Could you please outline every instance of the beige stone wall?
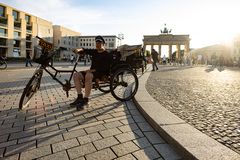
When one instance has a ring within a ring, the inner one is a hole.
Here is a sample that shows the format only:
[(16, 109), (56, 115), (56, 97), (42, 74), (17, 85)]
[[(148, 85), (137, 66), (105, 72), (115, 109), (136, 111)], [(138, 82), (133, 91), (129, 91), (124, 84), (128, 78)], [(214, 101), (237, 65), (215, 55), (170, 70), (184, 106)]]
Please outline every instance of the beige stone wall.
[[(7, 45), (5, 46), (0, 46), (6, 48), (7, 48), (6, 55), (8, 57), (12, 57), (17, 56), (16, 52), (20, 50), (20, 54), (19, 57), (25, 57), (26, 55), (26, 51), (28, 51), (32, 52), (33, 50), (34, 44), (35, 46), (37, 42), (35, 36), (38, 35), (38, 36), (48, 38), (47, 40), (51, 42), (52, 40), (53, 35), (52, 22), (48, 21), (32, 15), (28, 13), (23, 12), (10, 6), (5, 5), (1, 3), (0, 4), (0, 5), (5, 7), (5, 13), (7, 20), (7, 25), (5, 26), (2, 24), (0, 24), (0, 28), (3, 28), (7, 30), (7, 36), (5, 37), (1, 37), (7, 39)], [(14, 22), (13, 11), (17, 11), (19, 13), (19, 17), (18, 22), (20, 22), (22, 27), (18, 28), (14, 27)], [(30, 16), (30, 24), (27, 24), (25, 17), (26, 15)], [(14, 47), (14, 43), (17, 41), (21, 42), (20, 43), (19, 47)], [(32, 38), (30, 40), (26, 40), (26, 35), (31, 35)], [(14, 37), (14, 32), (16, 32), (20, 34), (20, 36), (18, 37)], [(26, 43), (32, 44), (31, 45), (30, 49), (26, 47)], [(31, 26), (33, 30), (27, 30), (27, 26)]]
[[(7, 45), (5, 46), (0, 46), (2, 48), (6, 48), (6, 56), (8, 57), (12, 57), (16, 56), (16, 51), (20, 51), (20, 53), (19, 57), (25, 57), (26, 55), (26, 51), (34, 52), (33, 51), (33, 49), (36, 44), (37, 46), (37, 40), (36, 36), (38, 36), (48, 41), (49, 42), (53, 43), (55, 48), (62, 47), (68, 48), (69, 49), (78, 47), (77, 38), (72, 38), (80, 36), (80, 33), (61, 26), (53, 26), (52, 22), (46, 20), (39, 17), (37, 17), (28, 13), (23, 12), (10, 6), (0, 3), (0, 5), (5, 7), (5, 12), (7, 20), (7, 25), (0, 24), (0, 28), (6, 29), (7, 31), (7, 36), (0, 36), (2, 38), (8, 39), (7, 40)], [(14, 23), (13, 10), (19, 12), (19, 22), (21, 23), (21, 27), (17, 29), (15, 28), (14, 27)], [(27, 24), (25, 17), (26, 15), (30, 16), (30, 24)], [(16, 40), (20, 42), (20, 43), (19, 47), (14, 47), (14, 44)], [(20, 33), (20, 37), (16, 38), (15, 36), (14, 38), (14, 32), (16, 32)], [(32, 38), (30, 40), (26, 40), (27, 35), (31, 35)], [(31, 42), (31, 48), (27, 48), (26, 43), (30, 44)], [(31, 31), (26, 29), (26, 28), (30, 26), (31, 26), (32, 30)], [(60, 43), (59, 45), (58, 43), (58, 39)], [(63, 43), (65, 40), (65, 44)]]

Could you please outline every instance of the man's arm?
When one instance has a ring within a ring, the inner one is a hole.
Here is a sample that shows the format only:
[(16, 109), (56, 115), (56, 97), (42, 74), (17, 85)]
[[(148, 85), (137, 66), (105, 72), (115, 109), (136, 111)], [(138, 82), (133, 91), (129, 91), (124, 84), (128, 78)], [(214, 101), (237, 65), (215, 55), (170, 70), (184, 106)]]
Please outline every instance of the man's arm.
[(80, 55), (84, 54), (84, 49), (82, 48), (76, 48), (72, 50), (75, 54), (80, 54)]

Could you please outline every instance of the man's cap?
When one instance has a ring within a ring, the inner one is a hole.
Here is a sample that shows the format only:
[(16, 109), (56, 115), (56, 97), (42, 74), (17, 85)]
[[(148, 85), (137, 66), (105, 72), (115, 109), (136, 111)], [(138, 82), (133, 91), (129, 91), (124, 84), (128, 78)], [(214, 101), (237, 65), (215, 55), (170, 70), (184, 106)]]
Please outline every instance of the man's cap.
[(104, 43), (105, 45), (105, 41), (102, 36), (98, 35), (100, 36), (96, 36), (95, 39), (96, 42), (99, 41)]

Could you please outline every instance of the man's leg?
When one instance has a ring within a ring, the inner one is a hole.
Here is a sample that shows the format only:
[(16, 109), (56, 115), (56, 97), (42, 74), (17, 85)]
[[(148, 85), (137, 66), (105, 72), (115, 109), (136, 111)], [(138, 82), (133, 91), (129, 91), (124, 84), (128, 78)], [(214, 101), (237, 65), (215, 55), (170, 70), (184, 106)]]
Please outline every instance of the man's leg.
[(74, 73), (73, 78), (75, 86), (78, 96), (74, 102), (70, 103), (70, 106), (74, 106), (82, 101), (83, 101), (82, 89), (83, 85), (82, 83), (83, 79), (83, 76), (81, 72), (76, 72), (78, 73)]
[(88, 104), (88, 98), (90, 95), (92, 87), (92, 83), (93, 75), (91, 72), (86, 72), (85, 79), (85, 95), (83, 99), (80, 103), (76, 104), (76, 108), (78, 112), (79, 111), (83, 109), (84, 109), (84, 105)]
[(152, 71), (155, 71), (155, 66), (153, 61), (152, 64)]
[(25, 66), (28, 67), (28, 59), (26, 59)]
[(88, 98), (89, 97), (92, 89), (92, 85), (93, 75), (91, 72), (87, 72), (85, 76), (85, 96), (83, 97)]

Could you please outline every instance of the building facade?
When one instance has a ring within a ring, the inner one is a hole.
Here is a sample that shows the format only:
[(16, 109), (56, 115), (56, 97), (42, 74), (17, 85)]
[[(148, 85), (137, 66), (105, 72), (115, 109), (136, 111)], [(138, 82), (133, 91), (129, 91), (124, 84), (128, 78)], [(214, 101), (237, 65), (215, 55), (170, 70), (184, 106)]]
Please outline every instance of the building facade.
[[(95, 36), (83, 36), (78, 32), (72, 30), (59, 25), (53, 25), (52, 22), (48, 21), (25, 12), (19, 10), (7, 5), (0, 3), (0, 55), (6, 57), (14, 57), (25, 58), (27, 52), (32, 53), (35, 45), (39, 42), (36, 36), (38, 36), (53, 44), (55, 49), (60, 48), (60, 52), (58, 53), (57, 57), (61, 59), (69, 59), (72, 54), (73, 54), (72, 49), (75, 48), (87, 48), (91, 49), (95, 48)], [(105, 41), (105, 48), (109, 50), (114, 49), (121, 45), (121, 38), (114, 35), (105, 35), (103, 37)]]
[[(121, 45), (120, 44), (121, 39), (115, 35), (103, 35), (102, 37), (104, 38), (105, 42), (105, 48), (108, 50), (116, 49), (116, 48)], [(95, 43), (95, 39), (96, 35), (94, 36), (80, 36), (79, 39), (79, 46), (83, 48), (94, 49), (96, 47)]]
[(53, 40), (54, 48), (61, 48), (59, 55), (59, 58), (62, 59), (70, 59), (70, 56), (75, 53), (72, 52), (73, 47), (74, 48), (78, 48), (80, 47), (79, 43), (79, 39), (80, 33), (69, 29), (58, 25), (54, 25), (53, 28)]
[(36, 45), (37, 41), (36, 37), (37, 35), (44, 38), (49, 41), (52, 42), (53, 31), (51, 22), (45, 20), (27, 13), (21, 11), (6, 5), (0, 3), (0, 53), (2, 56), (11, 57), (25, 57), (27, 52), (28, 52), (32, 53), (34, 45)]
[(235, 37), (233, 41), (233, 56), (235, 60), (240, 62), (240, 35), (239, 35)]

